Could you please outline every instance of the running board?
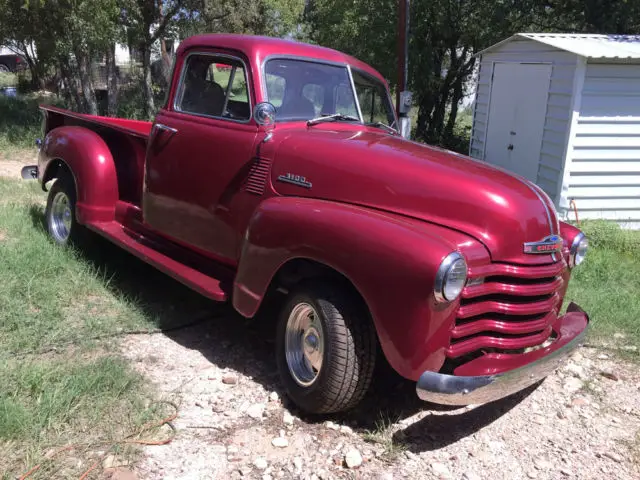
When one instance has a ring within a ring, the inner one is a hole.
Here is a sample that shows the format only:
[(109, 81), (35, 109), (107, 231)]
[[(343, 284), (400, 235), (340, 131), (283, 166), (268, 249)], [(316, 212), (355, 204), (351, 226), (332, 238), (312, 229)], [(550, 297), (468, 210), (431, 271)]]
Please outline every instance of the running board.
[(228, 300), (228, 296), (222, 287), (223, 281), (201, 272), (175, 260), (148, 245), (153, 243), (140, 234), (130, 231), (120, 223), (113, 221), (111, 222), (99, 222), (86, 224), (86, 227), (111, 241), (151, 265), (206, 297), (221, 302)]

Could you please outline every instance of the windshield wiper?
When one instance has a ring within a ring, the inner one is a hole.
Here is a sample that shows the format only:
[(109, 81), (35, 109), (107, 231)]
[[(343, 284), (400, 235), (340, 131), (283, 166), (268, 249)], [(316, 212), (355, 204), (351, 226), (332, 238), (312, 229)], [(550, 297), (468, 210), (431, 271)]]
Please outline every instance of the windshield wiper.
[(392, 127), (382, 122), (370, 122), (372, 123), (368, 123), (364, 124), (367, 126), (371, 126), (375, 127), (382, 128), (392, 133), (397, 133), (398, 135), (399, 131)]
[(361, 122), (358, 118), (348, 115), (341, 114), (337, 112), (336, 114), (326, 115), (311, 119), (307, 121), (307, 125), (310, 126), (321, 123), (329, 121), (350, 121)]

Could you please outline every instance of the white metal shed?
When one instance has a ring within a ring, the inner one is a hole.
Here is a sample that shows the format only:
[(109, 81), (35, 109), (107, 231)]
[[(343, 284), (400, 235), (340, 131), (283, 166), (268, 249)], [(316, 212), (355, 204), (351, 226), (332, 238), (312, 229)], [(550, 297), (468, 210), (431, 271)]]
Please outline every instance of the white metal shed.
[(640, 227), (640, 36), (573, 34), (529, 34), (519, 33), (479, 53), (479, 69), (470, 146), (470, 156), (508, 169), (537, 183), (553, 200), (560, 213), (569, 216), (570, 201), (573, 200), (581, 218), (601, 218), (615, 220), (628, 227)]

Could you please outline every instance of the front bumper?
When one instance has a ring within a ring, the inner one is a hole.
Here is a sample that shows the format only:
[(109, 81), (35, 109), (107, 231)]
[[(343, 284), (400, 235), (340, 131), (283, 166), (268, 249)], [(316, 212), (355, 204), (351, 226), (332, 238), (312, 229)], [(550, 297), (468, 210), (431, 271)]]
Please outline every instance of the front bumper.
[[(469, 376), (458, 376), (427, 371), (422, 374), (418, 380), (416, 388), (418, 397), (422, 400), (439, 404), (456, 405), (482, 404), (500, 399), (526, 388), (546, 377), (562, 364), (570, 353), (583, 342), (588, 328), (589, 319), (586, 313), (572, 302), (567, 309), (567, 313), (558, 319), (554, 329), (558, 336), (551, 345), (531, 352), (517, 355), (498, 355), (494, 357), (487, 356), (487, 360), (495, 362), (497, 371), (505, 361), (511, 366), (516, 361), (516, 367), (493, 375)], [(478, 361), (485, 361), (482, 356)]]

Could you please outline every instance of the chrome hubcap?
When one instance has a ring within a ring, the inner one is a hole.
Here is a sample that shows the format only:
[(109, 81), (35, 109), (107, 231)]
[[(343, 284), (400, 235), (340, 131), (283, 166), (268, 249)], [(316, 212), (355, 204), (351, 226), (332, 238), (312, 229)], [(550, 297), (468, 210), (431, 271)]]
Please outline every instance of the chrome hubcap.
[(72, 222), (72, 214), (70, 201), (67, 195), (63, 192), (58, 192), (53, 199), (52, 204), (50, 218), (50, 228), (52, 236), (59, 242), (65, 242), (68, 238), (71, 230)]
[(295, 381), (302, 386), (307, 387), (314, 383), (320, 373), (322, 367), (324, 347), (322, 327), (318, 313), (312, 306), (306, 303), (300, 303), (294, 307), (287, 322), (285, 337), (285, 352), (287, 364), (290, 372)]

